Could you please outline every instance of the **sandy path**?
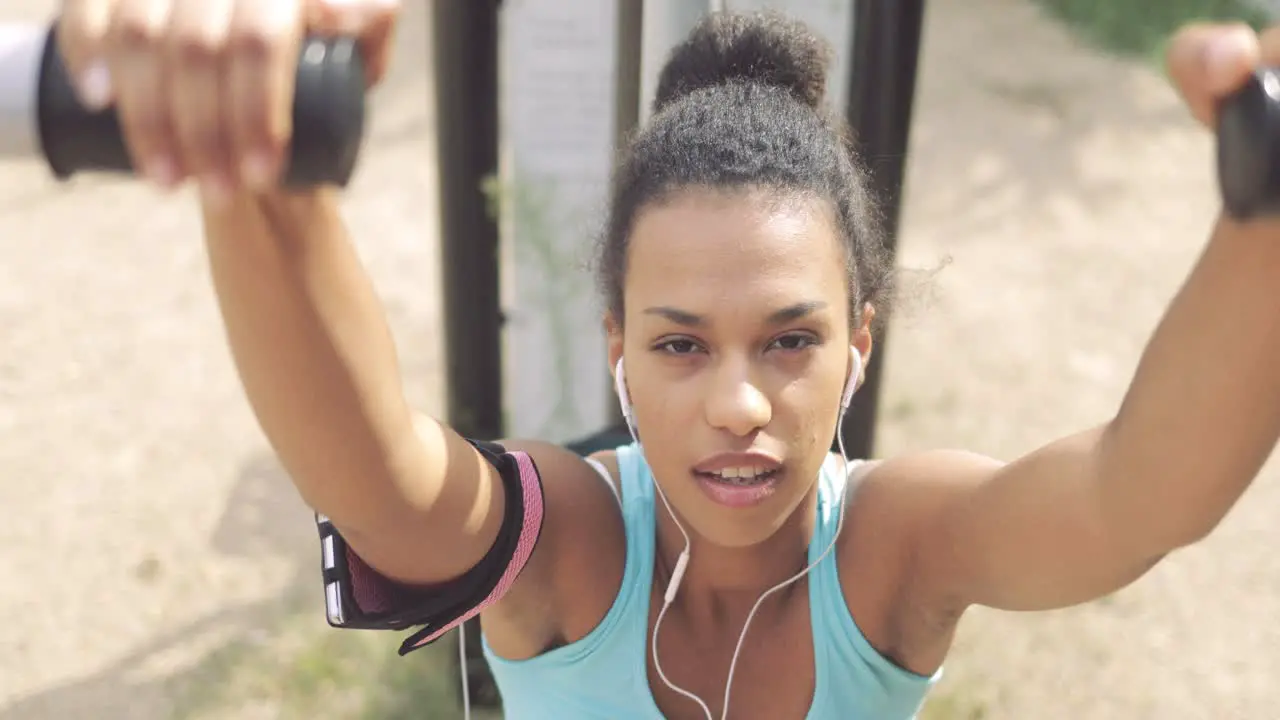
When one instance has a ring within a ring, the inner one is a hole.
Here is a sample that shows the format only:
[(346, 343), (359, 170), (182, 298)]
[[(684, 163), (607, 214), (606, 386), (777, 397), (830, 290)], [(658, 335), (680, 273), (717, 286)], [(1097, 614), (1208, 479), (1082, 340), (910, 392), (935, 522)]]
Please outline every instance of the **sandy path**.
[[(1162, 78), (1150, 70), (1088, 54), (1021, 0), (954, 0), (931, 3), (905, 214), (904, 258), (909, 265), (930, 266), (946, 254), (953, 260), (935, 282), (933, 302), (896, 326), (889, 353), (887, 420), (882, 451), (961, 445), (1008, 459), (1070, 431), (1105, 420), (1118, 404), (1153, 325), (1200, 250), (1215, 211), (1211, 138), (1193, 127)], [(1276, 718), (1279, 695), (1270, 676), (1280, 655), (1280, 561), (1274, 551), (1280, 536), (1272, 515), (1280, 503), (1280, 479), (1272, 466), (1206, 544), (1177, 554), (1137, 585), (1105, 601), (1066, 612), (1031, 616), (977, 613), (965, 624), (947, 688), (955, 693), (951, 707), (985, 707), (992, 718)]]
[[(232, 636), (256, 633), (282, 597), (300, 596), (317, 604), (316, 546), (309, 516), (277, 469), (239, 391), (221, 333), (190, 197), (163, 199), (137, 185), (91, 180), (72, 188), (53, 187), (40, 167), (0, 167), (0, 310), (5, 352), (0, 357), (0, 507), (6, 510), (0, 533), (0, 617), (24, 619), (0, 624), (0, 719), (9, 720), (168, 718), (165, 680), (186, 673), (201, 654)], [(347, 203), (349, 221), (364, 228), (359, 241), (395, 324), (414, 402), (437, 412), (437, 318), (434, 195), (423, 0), (415, 0), (403, 23), (395, 74), (377, 96), (372, 139)], [(11, 0), (0, 15), (7, 19), (43, 19), (56, 5), (49, 0)]]
[[(262, 635), (282, 597), (316, 604), (315, 548), (308, 516), (272, 463), (237, 387), (221, 338), (190, 204), (126, 184), (95, 181), (58, 189), (36, 167), (0, 167), (0, 453), (0, 507), (6, 511), (0, 538), (0, 617), (23, 619), (0, 624), (0, 720), (169, 718), (168, 685), (226, 637)], [(894, 326), (882, 451), (943, 445), (968, 447), (1006, 457), (1105, 417), (1115, 407), (1147, 334), (1200, 247), (1213, 210), (1210, 142), (1188, 122), (1156, 74), (1082, 50), (1022, 0), (936, 0), (930, 4), (902, 251), (906, 263), (927, 267), (947, 253), (954, 261), (936, 280), (929, 303)], [(1280, 536), (1267, 511), (1280, 503), (1280, 483), (1270, 471), (1206, 545), (1179, 554), (1142, 582), (1108, 601), (1039, 618), (979, 613), (966, 623), (939, 706), (951, 718), (981, 709), (987, 718), (1271, 718), (1279, 695), (1264, 674), (1280, 660), (1280, 561), (1274, 551)], [(393, 318), (415, 403), (438, 410), (438, 331), (429, 113), (426, 100), (423, 0), (415, 0), (403, 28), (398, 72), (379, 97), (375, 136), (347, 205), (352, 222), (367, 228), (358, 239)], [(47, 18), (52, 0), (9, 0), (5, 20)]]

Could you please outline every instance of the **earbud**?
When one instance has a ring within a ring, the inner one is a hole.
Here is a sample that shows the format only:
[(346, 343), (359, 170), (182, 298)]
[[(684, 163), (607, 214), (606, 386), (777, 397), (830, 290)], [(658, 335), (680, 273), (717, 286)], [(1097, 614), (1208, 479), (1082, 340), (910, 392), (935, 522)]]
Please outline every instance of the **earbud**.
[(615, 391), (619, 401), (621, 412), (629, 430), (635, 439), (636, 431), (632, 405), (630, 401), (625, 381), (623, 362), (623, 358), (621, 356), (615, 365), (614, 380)]
[(853, 396), (858, 388), (858, 384), (862, 370), (862, 358), (856, 347), (850, 346), (851, 364), (850, 372), (841, 399), (841, 413), (846, 413), (851, 404)]

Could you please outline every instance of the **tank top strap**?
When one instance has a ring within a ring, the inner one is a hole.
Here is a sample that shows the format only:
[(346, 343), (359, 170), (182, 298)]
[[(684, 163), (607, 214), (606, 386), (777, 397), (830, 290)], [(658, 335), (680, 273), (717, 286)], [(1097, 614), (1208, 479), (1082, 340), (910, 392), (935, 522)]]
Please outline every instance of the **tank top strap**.
[[(855, 622), (845, 601), (839, 569), (837, 546), (811, 572), (810, 598), (816, 657), (817, 686), (844, 697), (882, 698), (874, 717), (914, 717), (926, 689), (937, 679), (920, 676), (900, 668), (883, 656), (871, 645)], [(817, 521), (809, 552), (811, 562), (820, 556), (840, 530), (840, 514), (843, 505), (845, 525), (850, 522), (850, 507), (860, 478), (867, 468), (865, 461), (850, 460), (847, 469), (839, 456), (833, 455), (824, 463), (820, 478)]]
[(850, 460), (846, 469), (844, 461), (838, 455), (830, 454), (822, 466), (819, 475), (817, 507), (818, 515), (810, 548), (811, 561), (823, 552), (839, 528), (841, 506), (847, 502), (847, 494), (851, 476), (856, 477), (858, 465), (862, 461)]
[[(625, 512), (647, 512), (652, 519), (654, 498), (654, 481), (640, 445), (633, 443), (616, 448), (616, 453), (623, 506)], [(645, 528), (651, 533), (654, 526), (650, 525)], [(627, 524), (631, 525), (632, 517), (627, 517)]]
[(647, 629), (653, 562), (654, 539), (651, 482), (647, 465), (638, 447), (628, 445), (616, 449), (626, 537), (626, 557), (622, 583), (612, 606), (598, 625), (580, 640), (548, 651), (532, 659), (513, 661), (498, 657), (485, 641), (485, 656), (502, 691), (506, 717), (510, 720), (543, 720), (547, 718), (616, 718), (620, 720), (655, 720), (661, 717), (649, 688), (646, 667)]
[(653, 573), (656, 537), (655, 498), (654, 481), (641, 447), (636, 443), (617, 447), (616, 452), (625, 529), (627, 554), (624, 587), (632, 589), (636, 595), (635, 610), (647, 624), (648, 612), (647, 600)]

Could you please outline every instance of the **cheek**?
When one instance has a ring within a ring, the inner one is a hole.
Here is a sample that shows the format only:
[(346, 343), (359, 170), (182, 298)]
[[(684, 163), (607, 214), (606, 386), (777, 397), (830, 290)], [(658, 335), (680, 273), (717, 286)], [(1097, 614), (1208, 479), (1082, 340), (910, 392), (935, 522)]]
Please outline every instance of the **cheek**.
[(834, 437), (835, 417), (839, 402), (829, 400), (826, 393), (814, 389), (804, 392), (788, 392), (780, 414), (775, 407), (774, 425), (780, 425), (777, 421), (782, 420), (786, 424), (773, 430), (785, 432), (788, 436), (794, 452), (798, 455), (819, 454), (825, 452), (827, 443), (823, 438)]
[[(788, 393), (786, 426), (777, 428), (773, 432), (785, 433), (785, 441), (790, 448), (789, 453), (796, 462), (793, 469), (802, 477), (816, 478), (823, 462), (831, 450), (837, 428), (839, 394), (842, 384), (837, 385), (827, 379), (802, 389), (798, 388), (790, 389)], [(811, 489), (810, 483), (795, 486), (797, 495), (803, 495)]]
[(805, 373), (785, 379), (776, 395), (775, 415), (780, 408), (783, 415), (794, 418), (808, 429), (834, 423), (843, 391), (847, 372), (847, 355), (824, 347), (822, 360), (812, 362)]
[(673, 378), (661, 368), (646, 362), (647, 358), (634, 363), (640, 369), (628, 383), (630, 389), (634, 412), (642, 434), (649, 438), (664, 438), (664, 444), (674, 437), (680, 437), (685, 428), (700, 417), (700, 395), (692, 378)]

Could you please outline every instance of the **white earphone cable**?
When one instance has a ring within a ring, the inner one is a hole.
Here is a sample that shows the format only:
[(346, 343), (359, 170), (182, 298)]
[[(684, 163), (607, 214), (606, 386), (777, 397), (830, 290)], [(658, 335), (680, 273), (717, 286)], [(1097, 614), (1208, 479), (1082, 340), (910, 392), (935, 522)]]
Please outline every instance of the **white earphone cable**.
[[(684, 541), (684, 547), (679, 556), (664, 594), (663, 604), (655, 621), (651, 644), (651, 652), (656, 672), (668, 688), (696, 703), (702, 710), (707, 720), (715, 720), (712, 711), (699, 696), (677, 685), (667, 677), (661, 665), (658, 650), (658, 642), (661, 625), (677, 593), (691, 555), (691, 540), (687, 531), (676, 515), (661, 487), (655, 482), (654, 487), (669, 515), (681, 533)], [(744, 642), (752, 620), (766, 598), (803, 577), (826, 558), (833, 549), (841, 533), (845, 516), (845, 499), (842, 493), (839, 501), (840, 505), (836, 530), (830, 542), (819, 557), (797, 574), (764, 592), (754, 604), (745, 621), (732, 657), (726, 682), (721, 720), (727, 720), (733, 679)], [(842, 401), (836, 427), (838, 446), (842, 462), (842, 471), (847, 483), (849, 463), (841, 430), (851, 396), (861, 367), (861, 357), (854, 351), (854, 370), (850, 375)], [(471, 720), (470, 697), (467, 665), (465, 625), (459, 625), (458, 636), (464, 720)], [(634, 442), (640, 445), (622, 375), (622, 360), (619, 358), (615, 372), (615, 382), (627, 427)]]
[(460, 670), (462, 689), (462, 699), (464, 720), (471, 720), (468, 662), (466, 650), (466, 638), (465, 623), (458, 625), (458, 638)]
[[(656, 672), (668, 688), (698, 704), (708, 720), (714, 720), (714, 715), (704, 701), (695, 694), (677, 685), (667, 677), (661, 666), (658, 650), (658, 640), (661, 625), (670, 606), (673, 602), (690, 555), (690, 540), (687, 532), (675, 514), (661, 488), (655, 482), (655, 487), (673, 521), (684, 537), (685, 547), (680, 556), (665, 593), (663, 604), (655, 621), (651, 645), (651, 650)], [(818, 558), (795, 575), (762, 593), (748, 615), (735, 647), (726, 681), (721, 720), (727, 720), (733, 680), (738, 660), (752, 620), (766, 598), (802, 578), (826, 558), (833, 549), (841, 533), (845, 515), (845, 499), (843, 494), (839, 501), (837, 528), (830, 542)], [(842, 408), (837, 424), (837, 443), (841, 456), (843, 477), (848, 478), (849, 461), (844, 446), (843, 434), (840, 430), (846, 413)]]
[[(691, 554), (691, 543), (689, 535), (673, 511), (661, 487), (655, 482), (654, 487), (672, 519), (684, 538), (685, 546), (678, 558), (664, 594), (664, 601), (655, 621), (651, 644), (651, 650), (656, 672), (667, 687), (699, 705), (708, 720), (714, 720), (711, 710), (699, 696), (677, 685), (667, 677), (661, 665), (658, 652), (658, 641), (660, 628), (667, 611), (674, 600)], [(632, 437), (638, 442), (635, 431), (631, 429)]]
[[(836, 530), (827, 546), (816, 560), (794, 576), (764, 592), (752, 608), (748, 615), (734, 651), (726, 681), (721, 720), (727, 720), (732, 684), (736, 667), (751, 621), (766, 598), (802, 578), (820, 563), (833, 549), (840, 536), (845, 516), (845, 498), (842, 492), (839, 499), (840, 503)], [(840, 452), (843, 476), (848, 479), (849, 462), (844, 446), (843, 433), (839, 431), (845, 414), (842, 410), (837, 426), (837, 442)]]
[[(695, 702), (702, 710), (707, 720), (715, 720), (713, 713), (702, 698), (671, 681), (662, 669), (658, 651), (658, 641), (661, 625), (676, 595), (691, 553), (691, 542), (688, 533), (674, 512), (665, 494), (655, 480), (654, 486), (668, 513), (682, 534), (685, 544), (664, 594), (664, 601), (655, 621), (651, 644), (651, 652), (656, 672), (669, 689)], [(765, 600), (774, 593), (801, 579), (826, 558), (833, 549), (840, 536), (845, 516), (845, 497), (842, 492), (839, 501), (837, 526), (831, 540), (818, 558), (797, 574), (762, 593), (748, 614), (736, 645), (727, 676), (721, 716), (721, 720), (727, 720), (733, 680), (737, 665), (751, 621)], [(842, 462), (842, 471), (845, 482), (843, 487), (848, 488), (849, 460), (845, 449), (842, 427), (852, 395), (861, 372), (861, 355), (851, 347), (852, 368), (842, 398), (836, 426), (837, 444)], [(623, 414), (628, 430), (636, 444), (640, 444), (622, 374), (622, 360), (619, 358), (615, 372), (616, 389), (623, 406)]]

